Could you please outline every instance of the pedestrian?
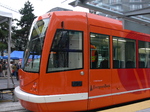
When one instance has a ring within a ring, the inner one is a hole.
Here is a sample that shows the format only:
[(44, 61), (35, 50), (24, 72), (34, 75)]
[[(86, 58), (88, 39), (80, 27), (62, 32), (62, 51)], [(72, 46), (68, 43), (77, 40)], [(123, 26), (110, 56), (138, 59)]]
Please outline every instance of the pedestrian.
[(17, 79), (18, 76), (17, 75), (17, 64), (14, 64), (13, 67), (13, 77), (14, 75)]
[(16, 79), (19, 80), (18, 71), (20, 68), (19, 62), (17, 65), (16, 63), (16, 69), (17, 67), (16, 74)]
[(12, 77), (13, 75), (13, 71), (14, 73), (13, 66), (13, 61), (11, 61), (10, 64), (10, 71)]
[(2, 64), (2, 71), (5, 78), (7, 74), (7, 66), (5, 60)]
[(3, 71), (2, 68), (2, 63), (0, 61), (0, 74), (1, 78), (3, 74), (2, 71)]

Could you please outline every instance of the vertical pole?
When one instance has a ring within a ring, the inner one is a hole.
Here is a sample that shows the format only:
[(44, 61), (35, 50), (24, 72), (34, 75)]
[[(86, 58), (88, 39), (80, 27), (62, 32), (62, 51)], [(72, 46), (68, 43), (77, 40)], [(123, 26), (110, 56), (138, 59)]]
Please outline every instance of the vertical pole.
[(77, 6), (79, 1), (80, 0), (76, 0), (75, 2), (75, 6)]
[(11, 28), (12, 20), (13, 19), (9, 18), (9, 30), (8, 43), (8, 62), (7, 75), (7, 88), (10, 88), (10, 77), (11, 73), (10, 68), (10, 60), (11, 46)]

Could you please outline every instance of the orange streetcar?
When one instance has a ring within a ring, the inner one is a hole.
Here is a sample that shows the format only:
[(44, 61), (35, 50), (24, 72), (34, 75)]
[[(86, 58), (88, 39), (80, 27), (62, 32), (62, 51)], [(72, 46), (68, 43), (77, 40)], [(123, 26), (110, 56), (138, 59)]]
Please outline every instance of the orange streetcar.
[(136, 100), (150, 97), (150, 35), (123, 29), (122, 22), (120, 21), (100, 16), (83, 12), (63, 11), (59, 12), (52, 12), (38, 17), (34, 21), (29, 35), (29, 39), (22, 63), (22, 67), (19, 71), (20, 86), (15, 88), (15, 94), (19, 99), (23, 107), (29, 110), (37, 112), (65, 112), (89, 110)]

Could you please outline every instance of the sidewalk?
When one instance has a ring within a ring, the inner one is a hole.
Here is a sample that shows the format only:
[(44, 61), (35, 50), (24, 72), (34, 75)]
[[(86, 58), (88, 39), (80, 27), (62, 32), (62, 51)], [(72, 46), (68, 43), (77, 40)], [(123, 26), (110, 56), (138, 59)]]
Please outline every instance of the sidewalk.
[[(8, 81), (7, 77), (0, 77), (0, 89), (5, 88), (7, 88)], [(12, 79), (10, 78), (9, 79), (10, 82), (9, 82), (11, 89), (14, 85), (13, 84), (14, 81), (15, 87), (19, 85), (19, 81), (17, 81), (16, 77), (13, 77)], [(13, 79), (13, 83), (12, 80)]]
[(14, 83), (13, 85), (12, 81), (10, 77), (9, 82), (10, 80), (9, 85), (9, 89), (8, 86), (8, 81), (7, 77), (0, 77), (0, 101), (10, 100), (14, 101), (13, 97), (14, 99), (13, 94), (13, 88), (14, 88), (19, 85), (19, 81), (16, 80), (16, 78), (12, 78)]
[[(1, 91), (0, 96), (0, 112), (30, 112), (26, 110), (21, 106), (21, 105), (19, 101), (16, 99), (15, 99), (16, 101), (14, 102), (14, 98), (12, 92), (8, 90), (4, 91)], [(0, 89), (4, 89), (7, 88), (7, 77), (0, 77)], [(16, 80), (16, 78), (13, 78), (13, 82), (14, 80), (15, 87), (19, 85), (19, 81)], [(14, 87), (13, 86), (11, 79), (10, 80), (10, 87)]]
[(0, 112), (31, 112), (27, 110), (26, 110), (21, 106), (20, 102), (14, 102), (10, 101), (2, 102), (0, 100)]

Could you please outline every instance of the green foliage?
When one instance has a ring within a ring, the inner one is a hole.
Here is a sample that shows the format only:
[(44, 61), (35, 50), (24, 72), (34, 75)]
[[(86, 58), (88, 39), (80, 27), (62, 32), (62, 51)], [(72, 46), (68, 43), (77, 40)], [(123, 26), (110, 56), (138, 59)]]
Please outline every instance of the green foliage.
[[(31, 26), (34, 19), (36, 18), (34, 14), (33, 13), (34, 9), (32, 5), (28, 0), (24, 5), (25, 6), (21, 9), (19, 11), (22, 16), (21, 16), (20, 20), (14, 19), (13, 22), (14, 22), (18, 25), (12, 26), (12, 42), (10, 43), (13, 43), (11, 47), (12, 47), (12, 51), (15, 50), (24, 50), (25, 47), (27, 42), (30, 29)], [(7, 46), (9, 31), (9, 26), (7, 22), (3, 22), (5, 23), (0, 24), (0, 51), (2, 56), (3, 56), (3, 52), (6, 48), (7, 50)]]
[(17, 26), (21, 29), (18, 29), (14, 28), (13, 37), (12, 35), (13, 39), (13, 43), (15, 43), (15, 49), (18, 50), (24, 50), (25, 47), (27, 42), (30, 29), (31, 26), (34, 19), (36, 18), (34, 14), (33, 13), (34, 9), (32, 5), (28, 0), (24, 5), (24, 6), (25, 7), (20, 10), (19, 11), (21, 15), (22, 15), (20, 20), (14, 20), (17, 21)]
[(5, 22), (1, 24), (0, 25), (0, 51), (2, 56), (3, 56), (3, 52), (6, 48), (7, 49), (8, 33), (9, 33), (8, 30), (9, 27), (7, 23)]
[(1, 51), (7, 48), (7, 44), (0, 42), (0, 51)]

